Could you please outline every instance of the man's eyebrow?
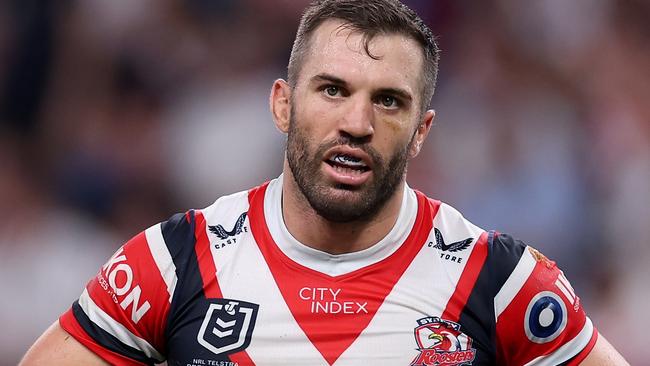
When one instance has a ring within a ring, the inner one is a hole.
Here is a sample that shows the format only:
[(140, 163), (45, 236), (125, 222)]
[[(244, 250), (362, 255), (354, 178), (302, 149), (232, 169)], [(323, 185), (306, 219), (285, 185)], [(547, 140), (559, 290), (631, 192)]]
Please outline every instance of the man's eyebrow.
[(326, 73), (322, 73), (312, 77), (311, 80), (317, 82), (329, 82), (337, 85), (346, 86), (347, 82), (344, 80), (335, 76)]
[(413, 99), (412, 95), (407, 90), (400, 88), (382, 88), (377, 91), (377, 94), (386, 94), (390, 95), (397, 96), (407, 101), (412, 101)]

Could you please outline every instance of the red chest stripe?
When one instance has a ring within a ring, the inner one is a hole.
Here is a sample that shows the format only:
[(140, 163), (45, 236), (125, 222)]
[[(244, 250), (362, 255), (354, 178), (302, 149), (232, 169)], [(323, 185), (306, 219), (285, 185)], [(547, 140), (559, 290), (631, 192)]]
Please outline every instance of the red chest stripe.
[[(202, 213), (197, 212), (195, 217), (196, 223), (196, 229), (195, 233), (196, 239), (195, 250), (203, 283), (203, 288), (206, 298), (224, 298), (217, 279), (217, 269), (211, 253), (210, 244), (207, 234), (206, 227), (206, 221)], [(230, 360), (242, 366), (252, 366), (255, 364), (245, 350), (229, 355)]]
[(376, 263), (343, 275), (330, 276), (297, 263), (285, 255), (276, 245), (268, 229), (264, 216), (264, 195), (267, 184), (250, 192), (249, 197), (250, 206), (249, 217), (252, 233), (283, 297), (299, 326), (329, 364), (333, 364), (368, 325), (382, 303), (422, 247), (431, 230), (433, 218), (439, 207), (439, 202), (426, 199), (422, 194), (418, 193), (418, 209), (417, 216), (413, 229), (401, 247), (388, 257)]
[(456, 288), (452, 296), (449, 300), (441, 318), (452, 321), (458, 322), (462, 311), (465, 306), (472, 291), (482, 268), (486, 260), (488, 252), (487, 243), (487, 234), (485, 231), (479, 238), (472, 251), (465, 267), (457, 283)]
[(216, 277), (217, 270), (211, 252), (209, 238), (208, 240), (206, 229), (206, 220), (201, 212), (196, 212), (195, 216), (196, 228), (195, 234), (196, 238), (195, 250), (203, 283), (203, 287), (206, 298), (222, 298), (223, 296)]

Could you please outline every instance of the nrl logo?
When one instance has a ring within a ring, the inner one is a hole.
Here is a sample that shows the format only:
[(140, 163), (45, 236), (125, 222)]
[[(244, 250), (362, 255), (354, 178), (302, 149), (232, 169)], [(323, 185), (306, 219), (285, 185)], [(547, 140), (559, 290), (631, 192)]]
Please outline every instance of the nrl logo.
[(215, 299), (210, 305), (207, 311), (197, 336), (198, 343), (215, 354), (234, 353), (245, 349), (250, 343), (259, 305), (238, 300), (224, 299)]
[(472, 339), (460, 331), (460, 324), (437, 317), (428, 317), (417, 320), (419, 326), (414, 329), (416, 342), (420, 353), (409, 366), (453, 366), (470, 365), (475, 358), (476, 354), (475, 348), (472, 348)]

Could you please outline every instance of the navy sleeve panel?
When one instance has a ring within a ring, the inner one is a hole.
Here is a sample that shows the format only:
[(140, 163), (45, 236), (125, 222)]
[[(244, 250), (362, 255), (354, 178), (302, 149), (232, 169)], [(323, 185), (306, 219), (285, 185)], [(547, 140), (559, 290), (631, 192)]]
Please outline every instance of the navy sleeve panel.
[(494, 295), (491, 288), (492, 278), (492, 270), (490, 263), (490, 243), (492, 242), (494, 233), (490, 232), (488, 235), (488, 257), (480, 272), (473, 289), (460, 316), (459, 321), (463, 328), (473, 335), (473, 341), (475, 344), (477, 352), (476, 360), (490, 360), (488, 364), (493, 364), (496, 358), (496, 346), (494, 342), (494, 336), (496, 333), (494, 311), (492, 306)]
[(474, 335), (474, 341), (481, 345), (476, 351), (486, 353), (479, 359), (488, 359), (496, 363), (496, 323), (494, 307), (494, 298), (514, 269), (525, 250), (526, 245), (506, 234), (501, 234), (491, 231), (488, 235), (488, 257), (485, 264), (481, 270), (474, 287), (461, 314), (460, 322), (464, 328)]
[(161, 231), (167, 247), (178, 271), (179, 266), (179, 262), (187, 261), (189, 253), (194, 250), (195, 226), (195, 220), (194, 211), (191, 210), (186, 213), (179, 213), (174, 215), (168, 220), (162, 223), (161, 224)]
[(511, 274), (522, 256), (527, 245), (521, 241), (514, 239), (511, 235), (493, 232), (488, 242), (489, 248), (489, 255), (488, 259), (490, 267), (492, 267), (492, 297), (494, 298), (505, 282)]
[(125, 344), (112, 335), (105, 331), (90, 320), (76, 300), (72, 306), (72, 311), (75, 318), (84, 331), (103, 347), (111, 351), (148, 365), (153, 365), (159, 361), (149, 357), (143, 352)]
[[(175, 265), (178, 281), (170, 309), (165, 335), (167, 343), (167, 361), (169, 365), (185, 365), (194, 358), (204, 359), (214, 361), (230, 362), (229, 356), (225, 354), (216, 355), (198, 343), (197, 338), (201, 324), (205, 317), (212, 301), (206, 298), (196, 248), (196, 243), (203, 227), (197, 227), (195, 213), (191, 211), (186, 215), (177, 215), (162, 225), (162, 231), (163, 237), (172, 255), (172, 259)], [(210, 255), (208, 252), (203, 255)]]
[(186, 303), (192, 300), (197, 293), (202, 295), (202, 283), (195, 252), (195, 244), (196, 240), (195, 231), (195, 215), (193, 209), (184, 214), (180, 213), (173, 216), (167, 221), (161, 224), (161, 229), (163, 237), (176, 268), (177, 282), (176, 289), (172, 301), (168, 318), (168, 322), (165, 332), (165, 339), (169, 342), (170, 338), (175, 334), (179, 310), (185, 307)]

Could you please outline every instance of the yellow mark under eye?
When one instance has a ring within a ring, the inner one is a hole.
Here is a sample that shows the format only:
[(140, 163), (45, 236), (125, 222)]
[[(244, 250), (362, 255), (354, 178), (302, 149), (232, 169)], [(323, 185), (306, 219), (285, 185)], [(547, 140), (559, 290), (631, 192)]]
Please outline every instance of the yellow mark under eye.
[(394, 118), (391, 116), (383, 116), (385, 117), (380, 120), (384, 123), (392, 130), (395, 132), (397, 132), (404, 128), (406, 122), (403, 120), (398, 119), (400, 118)]

